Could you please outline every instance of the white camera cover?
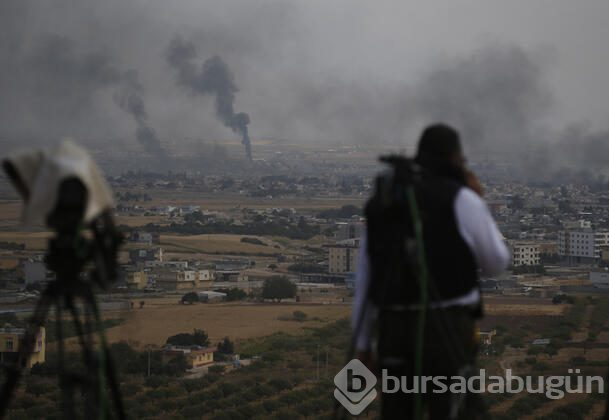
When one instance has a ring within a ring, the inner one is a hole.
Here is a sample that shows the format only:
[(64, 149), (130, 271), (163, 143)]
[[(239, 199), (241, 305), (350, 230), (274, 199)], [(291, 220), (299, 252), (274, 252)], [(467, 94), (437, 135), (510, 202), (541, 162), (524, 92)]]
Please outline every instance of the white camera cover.
[(45, 224), (47, 215), (53, 210), (56, 204), (60, 183), (67, 178), (74, 177), (80, 180), (86, 188), (88, 193), (88, 199), (85, 210), (84, 221), (88, 223), (93, 220), (105, 210), (112, 208), (114, 204), (113, 196), (111, 190), (96, 164), (86, 150), (70, 140), (63, 140), (59, 146), (51, 150), (40, 150), (18, 153), (9, 157), (8, 161), (12, 164), (29, 192), (29, 199), (25, 202), (22, 215), (23, 223), (28, 226)]

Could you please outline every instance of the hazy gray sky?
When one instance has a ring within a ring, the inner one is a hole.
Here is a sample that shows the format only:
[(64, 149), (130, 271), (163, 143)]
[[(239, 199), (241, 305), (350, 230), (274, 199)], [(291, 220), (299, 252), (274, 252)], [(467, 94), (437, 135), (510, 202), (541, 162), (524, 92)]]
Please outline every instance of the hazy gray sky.
[(488, 0), (415, 1), (353, 0), (101, 0), (0, 0), (0, 137), (19, 137), (51, 141), (62, 136), (106, 140), (111, 148), (126, 142), (136, 145), (136, 120), (112, 100), (120, 89), (123, 72), (136, 70), (148, 123), (162, 143), (180, 138), (233, 139), (235, 135), (215, 118), (213, 99), (188, 94), (176, 84), (176, 75), (165, 59), (167, 46), (177, 34), (197, 47), (199, 63), (218, 53), (232, 70), (239, 90), (234, 108), (250, 114), (253, 140), (262, 136), (303, 141), (412, 143), (425, 122), (445, 118), (462, 129), (475, 145), (501, 150), (543, 138), (562, 137), (564, 128), (574, 123), (586, 127), (579, 132), (605, 132), (609, 127), (609, 1), (601, 0), (492, 1)]

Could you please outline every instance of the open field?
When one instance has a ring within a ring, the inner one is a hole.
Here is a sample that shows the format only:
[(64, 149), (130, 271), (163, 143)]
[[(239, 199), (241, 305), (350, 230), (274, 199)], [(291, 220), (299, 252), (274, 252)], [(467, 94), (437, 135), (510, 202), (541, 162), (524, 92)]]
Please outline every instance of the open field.
[(564, 307), (557, 305), (539, 305), (517, 304), (485, 304), (485, 314), (489, 315), (500, 315), (521, 316), (525, 317), (532, 316), (543, 316), (545, 315), (556, 316), (563, 315)]
[(486, 315), (493, 316), (557, 316), (562, 315), (565, 309), (565, 305), (555, 305), (548, 299), (521, 297), (508, 297), (488, 296), (484, 298), (484, 310)]
[(125, 215), (116, 217), (116, 223), (118, 226), (123, 225), (127, 226), (132, 227), (144, 226), (151, 223), (156, 224), (168, 224), (166, 216), (147, 216), (141, 215), (127, 216), (123, 216)]
[(0, 232), (0, 241), (9, 242), (13, 242), (21, 244), (25, 244), (27, 250), (45, 250), (47, 247), (47, 241), (51, 234), (48, 232)]
[[(262, 237), (250, 235), (212, 234), (203, 234), (186, 236), (180, 235), (161, 235), (160, 241), (165, 251), (171, 252), (231, 253), (261, 254), (290, 253), (288, 250), (266, 237)], [(268, 245), (262, 245), (240, 242), (245, 237), (258, 239)]]
[(198, 205), (207, 210), (225, 210), (237, 208), (246, 208), (261, 209), (277, 207), (286, 208), (292, 208), (300, 210), (319, 210), (335, 208), (350, 204), (362, 206), (366, 198), (357, 196), (349, 197), (276, 197), (272, 198), (264, 197), (251, 197), (237, 193), (203, 192), (184, 190), (150, 189), (142, 189), (132, 188), (128, 190), (133, 193), (148, 193), (153, 200), (142, 204), (146, 207), (151, 207), (161, 205)]
[[(213, 342), (225, 336), (235, 339), (241, 339), (264, 336), (278, 331), (295, 332), (300, 331), (304, 327), (319, 325), (321, 321), (311, 321), (316, 317), (325, 322), (351, 316), (351, 305), (326, 305), (286, 303), (278, 304), (228, 303), (182, 305), (178, 304), (179, 296), (147, 299), (143, 309), (135, 309), (121, 313), (120, 317), (126, 319), (123, 324), (108, 331), (109, 339), (113, 341), (126, 340), (141, 344), (162, 344), (168, 336), (181, 332), (187, 332), (199, 327), (208, 332)], [(496, 298), (487, 310), (490, 318), (496, 315), (508, 316), (553, 316), (560, 315), (564, 309), (564, 305), (540, 305), (538, 301), (530, 304), (516, 304), (508, 297), (504, 305)], [(282, 321), (277, 318), (283, 315), (289, 315), (296, 310), (304, 311), (308, 316), (309, 321), (304, 322)], [(112, 318), (118, 315), (108, 313)]]
[[(212, 344), (227, 336), (234, 340), (265, 336), (279, 331), (290, 332), (302, 331), (304, 327), (320, 326), (327, 322), (350, 316), (350, 307), (345, 305), (308, 305), (287, 303), (283, 304), (250, 304), (246, 303), (224, 304), (205, 304), (181, 305), (177, 303), (179, 297), (159, 299), (147, 299), (143, 309), (135, 309), (123, 312), (117, 315), (125, 320), (123, 324), (107, 331), (110, 343), (124, 340), (140, 346), (148, 344), (162, 345), (169, 336), (182, 332), (191, 332), (196, 328), (205, 330), (209, 334)], [(303, 322), (278, 320), (280, 316), (290, 315), (297, 310), (305, 312), (310, 320)], [(117, 317), (116, 313), (107, 313), (108, 317)], [(316, 317), (320, 320), (311, 320)]]

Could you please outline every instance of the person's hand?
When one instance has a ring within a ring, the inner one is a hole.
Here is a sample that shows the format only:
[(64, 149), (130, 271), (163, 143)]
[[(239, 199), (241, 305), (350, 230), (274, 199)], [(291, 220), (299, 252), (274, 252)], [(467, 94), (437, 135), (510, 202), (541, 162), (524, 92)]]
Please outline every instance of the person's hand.
[(484, 194), (484, 190), (480, 181), (476, 175), (471, 171), (467, 169), (465, 170), (466, 186), (468, 187), (474, 191), (482, 198)]

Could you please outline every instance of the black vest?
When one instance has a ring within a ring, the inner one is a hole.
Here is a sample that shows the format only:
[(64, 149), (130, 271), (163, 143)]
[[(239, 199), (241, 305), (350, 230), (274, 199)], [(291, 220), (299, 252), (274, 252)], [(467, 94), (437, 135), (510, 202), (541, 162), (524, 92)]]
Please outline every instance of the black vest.
[[(366, 205), (367, 228), (367, 248), (370, 261), (370, 277), (369, 298), (380, 307), (395, 304), (414, 304), (419, 302), (419, 296), (417, 258), (417, 249), (408, 202), (405, 193), (407, 185), (401, 185), (390, 177), (385, 177), (384, 182), (380, 177), (377, 183), (377, 192)], [(454, 206), (457, 195), (462, 185), (448, 178), (429, 175), (421, 177), (413, 183), (420, 216), (422, 222), (424, 245), (429, 276), (428, 287), (429, 302), (460, 297), (478, 286), (477, 264), (470, 248), (459, 233), (454, 210)], [(391, 184), (392, 193), (387, 195), (388, 186), (382, 187), (383, 182)]]

